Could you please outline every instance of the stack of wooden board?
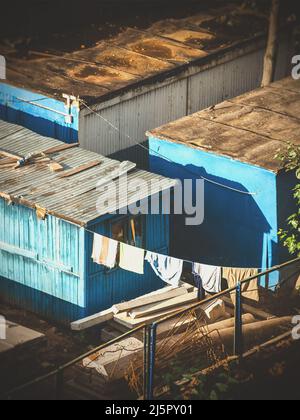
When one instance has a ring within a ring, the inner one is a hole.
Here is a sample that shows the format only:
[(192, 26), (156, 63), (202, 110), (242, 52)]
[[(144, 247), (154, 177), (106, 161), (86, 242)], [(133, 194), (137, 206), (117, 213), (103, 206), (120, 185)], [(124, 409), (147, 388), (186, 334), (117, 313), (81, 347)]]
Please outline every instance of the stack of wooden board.
[[(175, 287), (169, 286), (159, 290), (130, 301), (120, 303), (106, 310), (86, 318), (76, 321), (71, 324), (71, 329), (75, 331), (82, 331), (105, 323), (116, 318), (121, 314), (126, 314), (134, 309), (136, 309), (146, 305), (155, 304), (182, 296), (189, 298), (188, 294), (194, 291), (194, 287), (185, 283), (184, 283), (179, 287)], [(151, 322), (151, 317), (149, 317), (149, 322)], [(143, 324), (143, 321), (138, 323)]]
[[(168, 287), (127, 302), (120, 303), (105, 311), (85, 319), (72, 323), (72, 329), (79, 331), (101, 324), (102, 339), (105, 343), (119, 337), (119, 340), (102, 351), (84, 360), (78, 372), (77, 387), (79, 382), (88, 381), (90, 387), (106, 389), (106, 384), (113, 383), (125, 383), (124, 379), (130, 380), (133, 371), (137, 370), (139, 376), (143, 368), (144, 348), (144, 329), (133, 331), (131, 336), (124, 338), (123, 334), (137, 327), (160, 320), (157, 330), (157, 348), (162, 349), (170, 349), (170, 358), (172, 358), (172, 351), (184, 351), (195, 345), (193, 340), (197, 338), (199, 347), (206, 345), (222, 349), (232, 351), (232, 346), (235, 326), (234, 305), (229, 297), (218, 298), (208, 303), (202, 303), (200, 307), (194, 309), (194, 304), (198, 302), (198, 292), (194, 287), (184, 283), (178, 288)], [(243, 304), (243, 323), (245, 334), (251, 337), (255, 335), (257, 321), (272, 322), (272, 315), (251, 306)], [(177, 312), (184, 308), (193, 308), (183, 314)], [(162, 320), (168, 315), (174, 315), (174, 317)]]
[[(166, 316), (174, 314), (183, 309), (187, 309), (198, 302), (198, 292), (193, 286), (184, 283), (179, 287), (173, 287), (169, 286), (162, 289), (143, 296), (133, 300), (115, 305), (109, 309), (84, 319), (72, 323), (71, 328), (75, 331), (80, 331), (100, 325), (109, 323), (111, 327), (112, 322), (119, 325), (119, 330), (122, 326), (121, 332), (138, 327), (144, 324), (149, 324)], [(221, 300), (216, 299), (216, 301), (204, 305), (199, 309), (208, 323), (214, 322), (220, 319), (224, 319), (228, 318), (224, 302)], [(110, 338), (114, 338), (109, 333)]]

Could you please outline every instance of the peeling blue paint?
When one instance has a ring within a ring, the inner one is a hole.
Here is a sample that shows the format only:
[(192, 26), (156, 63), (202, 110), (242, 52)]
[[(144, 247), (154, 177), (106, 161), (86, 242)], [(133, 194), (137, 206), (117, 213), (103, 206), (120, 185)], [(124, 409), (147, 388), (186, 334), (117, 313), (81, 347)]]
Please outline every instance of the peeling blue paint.
[[(6, 228), (0, 230), (0, 296), (7, 302), (37, 313), (42, 317), (62, 323), (67, 323), (106, 309), (117, 303), (138, 297), (144, 294), (164, 287), (164, 283), (158, 278), (150, 267), (145, 264), (145, 275), (138, 275), (119, 269), (108, 271), (102, 266), (95, 264), (91, 259), (93, 239), (93, 235), (82, 228), (52, 216), (48, 216), (44, 221), (38, 219), (34, 210), (18, 205), (10, 205), (4, 200), (0, 198), (0, 224)], [(169, 216), (157, 215), (155, 216), (145, 216), (145, 244), (147, 249), (164, 253), (169, 253)], [(89, 227), (92, 231), (110, 236), (110, 223), (115, 220), (116, 216), (102, 218)]]
[(73, 119), (72, 123), (66, 122), (64, 114), (69, 114), (64, 102), (22, 89), (14, 87), (5, 83), (0, 83), (0, 119), (21, 125), (41, 135), (54, 138), (69, 143), (73, 143), (78, 141), (79, 111), (76, 107), (71, 107), (71, 114)]

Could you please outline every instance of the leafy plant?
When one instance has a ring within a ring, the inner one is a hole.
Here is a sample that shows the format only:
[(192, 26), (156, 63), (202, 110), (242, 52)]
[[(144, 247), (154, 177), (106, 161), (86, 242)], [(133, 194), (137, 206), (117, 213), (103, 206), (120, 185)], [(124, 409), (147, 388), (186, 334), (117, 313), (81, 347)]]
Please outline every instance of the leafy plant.
[[(281, 229), (279, 232), (279, 236), (284, 245), (289, 251), (291, 255), (296, 255), (300, 257), (300, 182), (298, 182), (293, 190), (293, 196), (296, 203), (297, 211), (293, 214), (287, 219), (288, 226), (287, 230)], [(300, 180), (300, 147), (289, 143), (287, 149), (279, 152), (276, 156), (282, 163), (284, 169), (288, 172), (295, 172), (297, 180)]]

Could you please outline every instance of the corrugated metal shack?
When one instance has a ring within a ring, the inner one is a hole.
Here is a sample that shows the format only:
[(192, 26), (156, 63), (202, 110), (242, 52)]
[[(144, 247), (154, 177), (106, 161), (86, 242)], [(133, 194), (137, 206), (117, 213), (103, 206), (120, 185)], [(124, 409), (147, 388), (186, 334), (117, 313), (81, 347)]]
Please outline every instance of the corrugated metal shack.
[(224, 266), (268, 268), (289, 258), (279, 244), (278, 231), (286, 225), (286, 220), (295, 210), (295, 204), (292, 197), (292, 189), (296, 184), (295, 174), (282, 171), (280, 161), (275, 159), (276, 151), (286, 148), (287, 141), (300, 145), (300, 83), (289, 78), (273, 84), (265, 89), (259, 89), (172, 123), (149, 133), (150, 149), (150, 167), (152, 171), (175, 178), (192, 179), (203, 177), (211, 181), (205, 183), (205, 221), (200, 227), (186, 227), (181, 218), (175, 220), (173, 251), (185, 258)]
[[(19, 126), (0, 121), (0, 152), (15, 156), (25, 156), (29, 153), (47, 150), (47, 156), (51, 156), (52, 161), (64, 166), (63, 172), (52, 173), (46, 163), (35, 163), (16, 169), (6, 167), (4, 159), (0, 159), (0, 223), (2, 227), (0, 231), (0, 297), (11, 303), (35, 312), (44, 317), (61, 322), (76, 320), (107, 308), (113, 304), (130, 299), (164, 286), (149, 267), (145, 267), (145, 276), (118, 269), (109, 270), (102, 266), (93, 263), (91, 259), (93, 236), (89, 231), (96, 232), (132, 244), (131, 230), (132, 220), (135, 225), (135, 244), (148, 249), (168, 253), (169, 243), (169, 216), (157, 215), (125, 216), (101, 213), (96, 208), (96, 204), (102, 193), (96, 190), (97, 181), (110, 177), (114, 170), (120, 168), (120, 162), (109, 159), (77, 147), (72, 147), (51, 138), (45, 138)], [(154, 179), (162, 182), (160, 191), (167, 190), (174, 186), (174, 181), (136, 169), (131, 165), (132, 169), (128, 174), (128, 181), (135, 179), (149, 182)], [(109, 201), (113, 211), (137, 202), (137, 193), (130, 193), (119, 203)], [(125, 188), (123, 184), (116, 186), (119, 201), (120, 190)], [(146, 200), (150, 193), (145, 191), (143, 196)]]
[[(114, 37), (101, 41), (93, 47), (67, 53), (55, 50), (49, 54), (29, 52), (26, 59), (17, 58), (15, 51), (6, 48), (2, 53), (8, 58), (8, 82), (0, 84), (0, 111), (3, 119), (23, 125), (39, 133), (69, 142), (76, 141), (79, 135), (80, 145), (89, 150), (120, 159), (128, 159), (144, 165), (147, 159), (147, 151), (135, 143), (144, 143), (146, 131), (258, 87), (261, 81), (268, 23), (267, 16), (256, 15), (250, 10), (233, 5), (223, 9), (213, 10), (186, 18), (163, 20), (146, 29), (127, 28)], [(281, 35), (276, 74), (276, 80), (289, 75), (292, 51), (291, 31), (285, 27)], [(62, 99), (63, 94), (78, 96), (92, 109), (87, 108), (73, 98), (68, 102)], [(105, 118), (118, 129), (113, 128), (100, 117)]]

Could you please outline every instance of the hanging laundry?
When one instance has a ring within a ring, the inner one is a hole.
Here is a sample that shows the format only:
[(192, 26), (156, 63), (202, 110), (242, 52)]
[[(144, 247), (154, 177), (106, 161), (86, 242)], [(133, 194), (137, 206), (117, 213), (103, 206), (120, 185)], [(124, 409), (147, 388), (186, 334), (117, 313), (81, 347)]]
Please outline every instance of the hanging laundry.
[(217, 293), (221, 292), (222, 288), (222, 272), (221, 267), (217, 267), (203, 264), (195, 263), (193, 265), (193, 274), (198, 276), (201, 277), (202, 281), (203, 288), (209, 293)]
[(183, 261), (177, 259), (162, 255), (150, 252), (147, 252), (146, 257), (146, 261), (149, 262), (157, 276), (161, 278), (165, 282), (173, 286), (178, 287), (180, 283), (181, 278), (183, 269)]
[[(231, 288), (236, 286), (240, 282), (258, 274), (260, 270), (255, 269), (231, 268), (223, 268), (222, 273), (222, 278), (228, 282), (228, 287)], [(243, 284), (242, 289), (243, 293), (243, 297), (254, 301), (259, 302), (260, 298), (259, 297), (259, 290), (258, 279), (254, 279), (248, 283)], [(232, 294), (231, 297), (232, 300), (235, 304), (235, 294)]]
[(198, 290), (198, 297), (199, 301), (204, 300), (205, 298), (205, 291), (203, 287), (202, 280), (200, 276), (196, 274), (194, 274), (194, 279), (195, 285)]
[(93, 248), (92, 258), (95, 263), (105, 266), (111, 269), (116, 266), (116, 262), (118, 250), (118, 242), (95, 233), (94, 235)]
[(99, 262), (102, 248), (103, 238), (102, 236), (95, 233), (94, 236), (93, 241), (93, 245), (92, 258), (94, 262), (98, 264)]
[(135, 247), (122, 243), (120, 245), (120, 261), (119, 265), (122, 269), (138, 274), (144, 274), (144, 266), (145, 252), (143, 249)]

